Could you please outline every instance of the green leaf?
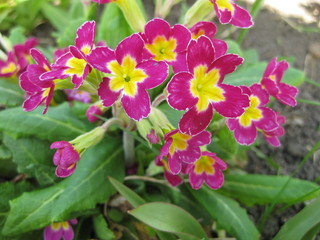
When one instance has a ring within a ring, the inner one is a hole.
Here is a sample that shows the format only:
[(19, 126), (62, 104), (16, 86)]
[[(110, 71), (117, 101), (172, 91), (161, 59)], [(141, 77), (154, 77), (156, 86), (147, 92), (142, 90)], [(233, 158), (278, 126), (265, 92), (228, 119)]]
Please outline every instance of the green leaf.
[(16, 163), (18, 172), (27, 174), (32, 177), (36, 177), (41, 186), (53, 184), (57, 181), (55, 174), (55, 168), (52, 162), (53, 156), (54, 151), (50, 149), (50, 143), (39, 140), (35, 138), (26, 138), (14, 139), (8, 135), (4, 135), (4, 141), (5, 145), (9, 148), (13, 155), (13, 162)]
[(285, 73), (283, 77), (282, 82), (286, 83), (290, 85), (297, 86), (299, 86), (305, 81), (306, 77), (304, 72), (295, 68), (291, 67), (285, 72)]
[(0, 160), (9, 159), (13, 158), (12, 157), (12, 154), (10, 150), (4, 145), (0, 145)]
[(133, 207), (137, 207), (147, 202), (143, 199), (133, 191), (120, 182), (115, 179), (111, 177), (109, 177), (109, 180), (114, 188), (130, 203)]
[(68, 15), (66, 11), (58, 7), (56, 7), (48, 3), (44, 3), (42, 6), (41, 11), (43, 14), (50, 22), (59, 32), (63, 32), (66, 26), (66, 23), (68, 23), (70, 19), (69, 20)]
[(257, 229), (253, 223), (250, 219), (247, 213), (244, 209), (240, 207), (238, 203), (232, 199), (222, 195), (213, 190), (206, 188), (202, 187), (201, 189), (196, 191), (189, 188), (190, 191), (200, 204), (206, 209), (213, 219), (217, 221), (218, 225), (239, 240), (252, 240), (259, 239), (259, 233)]
[[(223, 186), (219, 191), (225, 195), (234, 198), (239, 199), (240, 201), (249, 205), (256, 204), (263, 204), (272, 203), (274, 199), (282, 188), (286, 183), (290, 177), (288, 176), (281, 176), (255, 175), (247, 174), (249, 175), (225, 175), (225, 182)], [(320, 195), (320, 189), (318, 185), (309, 181), (302, 180), (293, 178), (280, 196), (279, 195), (278, 203), (290, 203), (300, 198), (300, 202), (310, 199)], [(314, 192), (313, 194), (309, 195), (310, 192)]]
[(83, 154), (75, 172), (68, 178), (53, 186), (24, 194), (20, 197), (9, 202), (11, 209), (3, 230), (4, 235), (15, 235), (35, 229), (44, 227), (53, 222), (65, 221), (65, 220), (79, 216), (83, 211), (94, 208), (97, 203), (103, 203), (112, 195), (114, 191), (110, 184), (107, 180), (107, 176), (112, 176), (119, 179), (123, 178), (124, 173), (123, 171), (122, 150), (119, 146), (120, 142), (116, 139), (107, 136), (106, 139), (94, 147), (88, 150)]
[[(25, 30), (24, 28), (20, 26), (15, 26), (17, 27), (12, 28), (10, 31), (9, 39), (10, 41), (13, 45), (17, 44), (21, 44), (21, 43), (25, 42), (26, 39), (25, 34)], [(18, 84), (14, 84), (17, 86), (18, 88)]]
[(277, 235), (274, 238), (274, 240), (290, 239), (291, 240), (299, 240), (303, 238), (305, 234), (306, 234), (314, 227), (318, 224), (320, 223), (320, 199), (317, 199), (303, 209), (297, 214), (286, 222), (281, 228)]
[(76, 34), (77, 29), (85, 22), (85, 18), (80, 18), (82, 19), (76, 19), (69, 21), (67, 21), (69, 22), (64, 24), (65, 26), (64, 30), (60, 32), (54, 34), (57, 39), (58, 44), (60, 47), (64, 47), (70, 45), (74, 45)]
[(12, 107), (16, 106), (21, 105), (24, 99), (23, 98), (23, 93), (18, 84), (13, 83), (3, 79), (0, 79), (0, 105), (3, 105), (7, 107)]
[(174, 233), (178, 235), (182, 239), (207, 239), (206, 235), (200, 224), (187, 212), (181, 208), (171, 204), (160, 202), (155, 202), (151, 203), (144, 204), (130, 211), (129, 213), (141, 221), (150, 226), (156, 229), (166, 232)]
[(0, 112), (0, 130), (4, 131), (9, 132), (18, 136), (35, 136), (41, 139), (52, 141), (65, 140), (67, 141), (87, 132), (89, 126), (88, 122), (82, 122), (73, 114), (71, 109), (67, 102), (57, 107), (51, 107), (45, 115), (42, 114), (40, 109), (37, 109), (31, 112), (24, 112), (20, 107), (16, 108), (7, 109)]
[(107, 4), (104, 8), (100, 21), (97, 26), (97, 39), (104, 40), (106, 41), (107, 45), (113, 48), (117, 46), (118, 43), (126, 37), (133, 33), (130, 27), (126, 21), (121, 11), (116, 5), (117, 4)]
[(244, 53), (241, 49), (239, 44), (232, 40), (226, 40), (228, 47), (228, 53), (236, 54), (240, 56), (240, 57), (244, 57), (245, 54)]
[(98, 215), (93, 217), (93, 225), (96, 235), (97, 238), (101, 240), (111, 240), (115, 239), (114, 233), (108, 228), (108, 225), (102, 214), (100, 214)]

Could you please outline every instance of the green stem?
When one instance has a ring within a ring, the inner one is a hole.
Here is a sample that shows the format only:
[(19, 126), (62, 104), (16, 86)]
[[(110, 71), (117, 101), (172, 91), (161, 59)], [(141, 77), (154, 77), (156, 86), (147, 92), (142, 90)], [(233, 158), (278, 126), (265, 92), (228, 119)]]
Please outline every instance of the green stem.
[(315, 101), (306, 99), (300, 99), (300, 98), (296, 100), (300, 103), (304, 103), (317, 106), (320, 106), (320, 102), (319, 101)]
[[(255, 0), (254, 5), (253, 3), (252, 8), (250, 12), (251, 15), (253, 20), (255, 19), (257, 15), (260, 11), (264, 2), (264, 0)], [(246, 36), (249, 30), (250, 29), (243, 29), (240, 33), (238, 39), (237, 38), (237, 43), (240, 45), (242, 43)]]
[(133, 136), (129, 134), (125, 131), (123, 133), (123, 144), (125, 159), (125, 163), (126, 167), (131, 167), (134, 165), (135, 161), (135, 153), (134, 140)]
[(305, 82), (315, 86), (318, 87), (320, 87), (320, 84), (314, 81), (307, 79), (305, 79)]

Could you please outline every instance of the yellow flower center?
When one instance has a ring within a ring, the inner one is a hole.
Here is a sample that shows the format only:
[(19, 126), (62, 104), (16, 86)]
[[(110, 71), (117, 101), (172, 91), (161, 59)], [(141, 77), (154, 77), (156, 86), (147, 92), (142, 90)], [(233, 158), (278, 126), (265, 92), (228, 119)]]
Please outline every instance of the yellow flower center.
[(215, 172), (215, 170), (213, 166), (215, 162), (216, 161), (212, 158), (208, 156), (202, 156), (194, 163), (195, 165), (194, 171), (198, 174), (202, 174), (204, 171), (207, 174), (213, 175)]
[(67, 221), (63, 222), (59, 222), (53, 223), (51, 224), (51, 228), (55, 231), (57, 231), (62, 228), (66, 229), (65, 230), (69, 229), (69, 225)]
[(92, 48), (88, 45), (86, 45), (82, 47), (81, 50), (85, 55), (88, 55), (90, 53), (91, 49)]
[(136, 65), (137, 65), (136, 61), (130, 55), (126, 55), (123, 59), (121, 65), (116, 61), (112, 61), (108, 63), (108, 68), (115, 76), (111, 78), (110, 82), (110, 86), (109, 86), (111, 90), (117, 92), (123, 89), (124, 94), (133, 97), (136, 95), (137, 91), (137, 83), (142, 82), (147, 78), (147, 74), (141, 69), (136, 69)]
[(276, 76), (274, 75), (270, 75), (269, 78), (273, 81), (277, 80), (276, 79)]
[(1, 74), (3, 74), (12, 73), (16, 71), (18, 67), (12, 62), (9, 63), (9, 64), (1, 69)]
[(194, 70), (194, 79), (191, 80), (190, 89), (193, 96), (198, 98), (198, 102), (196, 106), (198, 112), (203, 111), (207, 109), (210, 102), (219, 102), (225, 100), (224, 93), (223, 89), (217, 86), (220, 76), (218, 69), (213, 69), (207, 73), (207, 67), (203, 65), (198, 65)]
[(84, 59), (80, 59), (73, 57), (67, 61), (66, 66), (70, 67), (68, 69), (64, 71), (65, 74), (76, 75), (79, 77), (81, 77), (83, 75), (84, 71), (85, 68), (87, 63), (86, 62)]
[(202, 29), (200, 29), (196, 34), (192, 33), (192, 39), (196, 39), (195, 40), (199, 38), (201, 36), (205, 34), (204, 30)]
[(250, 106), (244, 110), (246, 111), (241, 115), (239, 119), (242, 126), (246, 127), (250, 126), (253, 120), (259, 120), (263, 117), (262, 112), (258, 107), (260, 103), (260, 101), (257, 97), (253, 96), (250, 96)]
[(230, 0), (217, 0), (216, 3), (219, 9), (223, 11), (226, 9), (231, 12), (235, 11), (234, 10), (234, 7), (233, 6), (230, 2)]
[(162, 60), (171, 61), (175, 61), (176, 59), (176, 54), (174, 51), (177, 45), (176, 42), (177, 41), (173, 38), (169, 38), (169, 40), (168, 40), (163, 36), (158, 36), (153, 40), (152, 44), (146, 44), (145, 46), (150, 53), (154, 55), (154, 60), (159, 61), (164, 61)]
[(171, 136), (172, 140), (173, 140), (169, 150), (169, 152), (172, 156), (173, 155), (175, 151), (182, 151), (187, 149), (188, 145), (187, 141), (191, 138), (191, 136), (186, 134), (177, 133)]

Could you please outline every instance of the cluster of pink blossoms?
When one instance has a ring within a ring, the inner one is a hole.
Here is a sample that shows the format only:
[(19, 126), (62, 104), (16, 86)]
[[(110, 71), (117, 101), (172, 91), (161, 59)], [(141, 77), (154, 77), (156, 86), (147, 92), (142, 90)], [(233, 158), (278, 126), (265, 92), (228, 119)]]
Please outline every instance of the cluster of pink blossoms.
[[(100, 72), (101, 78), (96, 90), (100, 100), (89, 108), (87, 114), (89, 121), (97, 121), (97, 117), (92, 114), (103, 115), (102, 107), (121, 106), (128, 117), (137, 122), (148, 117), (151, 111), (151, 101), (148, 91), (163, 84), (168, 77), (170, 67), (174, 74), (169, 81), (165, 90), (166, 100), (171, 107), (179, 111), (185, 111), (178, 125), (178, 129), (161, 129), (166, 133), (163, 138), (164, 143), (156, 160), (156, 165), (163, 166), (165, 177), (174, 187), (182, 183), (184, 175), (188, 175), (191, 187), (198, 190), (204, 182), (213, 189), (221, 187), (224, 181), (223, 171), (228, 167), (217, 155), (206, 150), (206, 145), (211, 143), (211, 133), (205, 130), (211, 122), (215, 112), (225, 118), (227, 126), (234, 134), (236, 140), (241, 144), (249, 145), (253, 143), (259, 130), (269, 143), (276, 147), (280, 145), (279, 137), (284, 134), (283, 125), (285, 121), (284, 117), (266, 106), (271, 95), (282, 103), (291, 106), (296, 106), (295, 98), (298, 92), (296, 88), (281, 82), (281, 78), (288, 67), (288, 63), (274, 58), (267, 67), (260, 82), (249, 86), (235, 86), (224, 83), (225, 76), (235, 71), (243, 62), (243, 58), (235, 54), (228, 54), (226, 41), (214, 38), (217, 30), (215, 23), (209, 22), (198, 22), (189, 29), (183, 25), (177, 24), (171, 26), (164, 19), (156, 18), (146, 24), (143, 32), (133, 34), (121, 41), (114, 50), (103, 44), (95, 44), (95, 21), (86, 22), (77, 30), (75, 44), (62, 52), (51, 65), (37, 49), (31, 49), (31, 55), (37, 64), (29, 64), (27, 69), (20, 77), (20, 84), (27, 94), (27, 98), (24, 103), (24, 110), (31, 111), (44, 102), (46, 112), (52, 98), (57, 82), (70, 78), (75, 90), (81, 88), (92, 70)], [(54, 142), (50, 147), (58, 149), (54, 157), (54, 163), (57, 167), (56, 174), (60, 177), (70, 176), (76, 168), (81, 153), (69, 141)], [(253, 23), (248, 12), (231, 1), (210, 0), (221, 23), (229, 23), (239, 27), (250, 27)], [(160, 137), (156, 136), (154, 142), (158, 142)], [(98, 1), (104, 4), (111, 1)]]

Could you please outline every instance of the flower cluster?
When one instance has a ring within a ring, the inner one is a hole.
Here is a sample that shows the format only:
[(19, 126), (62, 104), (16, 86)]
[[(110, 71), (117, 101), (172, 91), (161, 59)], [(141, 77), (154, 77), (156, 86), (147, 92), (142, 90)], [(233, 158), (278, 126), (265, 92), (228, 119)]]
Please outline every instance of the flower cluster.
[[(80, 91), (88, 86), (92, 87), (87, 91), (98, 96), (99, 100), (90, 106), (86, 114), (89, 121), (94, 122), (98, 120), (97, 116), (112, 108), (113, 117), (119, 118), (130, 127), (130, 122), (137, 122), (138, 128), (143, 129), (145, 139), (153, 144), (164, 143), (156, 160), (156, 165), (163, 166), (165, 178), (174, 186), (181, 184), (184, 175), (188, 175), (191, 187), (198, 190), (204, 182), (213, 189), (221, 187), (224, 181), (223, 171), (228, 165), (214, 153), (207, 151), (207, 146), (211, 141), (211, 133), (206, 130), (216, 113), (226, 119), (226, 125), (234, 135), (239, 144), (249, 145), (253, 143), (259, 130), (268, 142), (274, 146), (280, 146), (279, 137), (283, 135), (285, 118), (280, 114), (267, 107), (271, 96), (289, 106), (296, 106), (295, 98), (298, 92), (296, 88), (281, 82), (282, 77), (289, 64), (284, 61), (277, 62), (277, 58), (272, 59), (265, 71), (260, 82), (249, 86), (235, 86), (224, 82), (225, 77), (234, 72), (245, 60), (236, 54), (227, 53), (228, 47), (226, 42), (216, 38), (217, 26), (211, 22), (200, 21), (189, 28), (180, 24), (171, 25), (166, 21), (157, 17), (141, 27), (142, 19), (137, 26), (138, 31), (124, 39), (113, 49), (104, 44), (95, 44), (96, 25), (94, 21), (85, 22), (76, 32), (75, 44), (56, 53), (54, 63), (50, 64), (38, 50), (31, 48), (31, 56), (37, 64), (29, 64), (25, 72), (20, 77), (20, 84), (27, 96), (23, 106), (29, 112), (45, 102), (44, 114), (47, 110), (56, 88), (65, 89), (70, 99), (76, 99), (89, 103), (91, 96)], [(88, 133), (69, 142), (63, 141), (52, 143), (51, 148), (57, 149), (54, 158), (54, 163), (57, 167), (56, 174), (60, 177), (67, 177), (73, 173), (82, 152), (97, 142), (93, 137), (101, 139), (106, 129), (96, 132)], [(221, 24), (229, 23), (240, 28), (252, 27), (253, 23), (250, 14), (231, 0), (207, 0), (213, 7)], [(155, 104), (151, 104), (150, 90), (167, 83), (162, 96), (174, 110), (184, 111), (176, 129), (169, 124), (158, 123), (151, 112)], [(128, 9), (127, 3), (121, 0), (94, 1), (100, 3), (116, 2), (122, 9)], [(61, 81), (71, 82), (72, 90), (61, 87)], [(128, 11), (125, 16), (128, 20), (133, 17)], [(169, 76), (169, 72), (173, 72), (173, 76)], [(89, 77), (93, 72), (95, 77)], [(144, 129), (143, 124), (149, 125)]]

